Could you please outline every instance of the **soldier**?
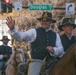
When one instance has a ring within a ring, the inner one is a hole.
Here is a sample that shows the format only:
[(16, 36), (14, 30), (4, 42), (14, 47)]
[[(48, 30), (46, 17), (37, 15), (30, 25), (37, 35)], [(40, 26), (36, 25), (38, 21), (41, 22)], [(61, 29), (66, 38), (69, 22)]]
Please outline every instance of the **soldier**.
[(1, 45), (0, 46), (0, 69), (1, 71), (4, 65), (8, 60), (10, 57), (12, 53), (12, 49), (9, 45), (8, 47), (8, 41), (9, 43), (10, 39), (9, 40), (7, 36), (2, 36), (4, 37), (0, 40), (4, 43)]
[(41, 27), (37, 28), (34, 28), (29, 30), (25, 32), (20, 32), (16, 29), (15, 25), (15, 21), (11, 18), (13, 17), (7, 17), (6, 21), (7, 19), (7, 22), (6, 23), (9, 28), (10, 28), (9, 32), (13, 37), (14, 38), (22, 42), (29, 42), (31, 45), (31, 50), (32, 48), (31, 53), (31, 61), (29, 65), (28, 74), (29, 75), (39, 75), (43, 60), (47, 55), (48, 53), (49, 51), (49, 53), (52, 52), (56, 55), (58, 56), (62, 55), (64, 51), (63, 48), (62, 44), (61, 43), (60, 37), (57, 32), (56, 34), (55, 32), (51, 30), (50, 24), (53, 23), (57, 22), (55, 21), (57, 20), (52, 19), (52, 14), (49, 12), (43, 12), (42, 16), (39, 18), (36, 19), (41, 23)]
[(76, 41), (75, 37), (72, 32), (73, 30), (74, 28), (75, 30), (76, 25), (73, 23), (72, 18), (64, 18), (61, 25), (58, 26), (58, 28), (62, 31), (64, 31), (64, 34), (59, 37), (61, 37), (61, 41), (64, 48), (64, 52), (65, 51), (72, 45), (76, 42)]

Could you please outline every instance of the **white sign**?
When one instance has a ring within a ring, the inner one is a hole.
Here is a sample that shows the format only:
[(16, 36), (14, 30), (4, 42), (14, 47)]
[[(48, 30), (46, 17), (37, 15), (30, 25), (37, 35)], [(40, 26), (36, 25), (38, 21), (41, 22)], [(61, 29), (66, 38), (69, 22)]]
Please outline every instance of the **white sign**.
[(18, 1), (17, 1), (15, 2), (14, 3), (14, 7), (15, 11), (22, 11), (22, 2)]
[(75, 7), (74, 3), (66, 3), (66, 14), (75, 14)]

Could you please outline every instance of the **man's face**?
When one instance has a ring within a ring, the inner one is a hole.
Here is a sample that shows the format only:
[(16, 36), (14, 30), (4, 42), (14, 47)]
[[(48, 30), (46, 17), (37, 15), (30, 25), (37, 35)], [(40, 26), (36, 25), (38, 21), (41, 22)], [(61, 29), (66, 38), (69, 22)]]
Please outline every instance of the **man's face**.
[(71, 34), (73, 29), (73, 26), (71, 25), (65, 25), (67, 26), (63, 26), (62, 28), (65, 33)]
[(3, 41), (3, 44), (7, 44), (8, 42), (7, 38), (6, 40), (5, 38)]
[(41, 22), (41, 27), (45, 29), (48, 29), (50, 27), (51, 21), (47, 21), (43, 20)]

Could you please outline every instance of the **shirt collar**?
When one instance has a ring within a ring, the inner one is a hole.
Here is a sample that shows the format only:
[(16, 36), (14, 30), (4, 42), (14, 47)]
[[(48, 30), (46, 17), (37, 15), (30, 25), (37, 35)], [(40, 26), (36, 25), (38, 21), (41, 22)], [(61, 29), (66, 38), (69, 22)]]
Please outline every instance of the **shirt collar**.
[[(70, 38), (67, 39), (72, 40), (70, 39), (74, 36), (73, 33), (72, 33)], [(65, 33), (64, 35), (67, 37)]]
[(52, 29), (51, 28), (50, 26), (48, 29), (45, 29), (41, 27), (41, 29), (45, 30), (45, 32), (47, 32)]
[(3, 44), (3, 46), (8, 46), (4, 44)]
[(47, 31), (51, 30), (51, 28), (50, 26), (47, 30), (46, 28), (46, 32), (49, 32)]
[(73, 35), (72, 33), (71, 36), (69, 39), (70, 41)]

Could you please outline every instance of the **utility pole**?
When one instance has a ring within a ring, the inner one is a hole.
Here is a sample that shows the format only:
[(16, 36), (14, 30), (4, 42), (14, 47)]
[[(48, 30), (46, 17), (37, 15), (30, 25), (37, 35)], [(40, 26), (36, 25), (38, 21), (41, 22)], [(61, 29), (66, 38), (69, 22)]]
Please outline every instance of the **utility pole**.
[(1, 0), (0, 1), (0, 13), (1, 11)]

